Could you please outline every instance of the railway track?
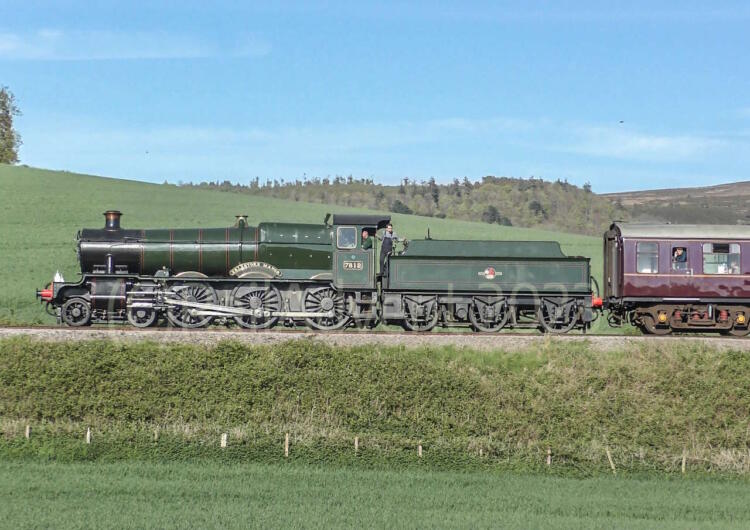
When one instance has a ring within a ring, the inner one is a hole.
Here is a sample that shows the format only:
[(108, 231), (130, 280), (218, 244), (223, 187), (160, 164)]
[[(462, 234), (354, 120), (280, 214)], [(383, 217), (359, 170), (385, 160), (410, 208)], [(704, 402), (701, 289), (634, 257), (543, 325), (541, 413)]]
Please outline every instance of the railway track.
[(750, 339), (719, 336), (694, 335), (654, 336), (575, 334), (549, 336), (536, 333), (510, 333), (506, 334), (450, 332), (417, 333), (386, 331), (350, 331), (320, 332), (309, 330), (280, 330), (254, 331), (216, 328), (193, 330), (169, 328), (155, 328), (141, 329), (118, 326), (95, 326), (84, 328), (70, 328), (54, 326), (35, 327), (0, 327), (0, 339), (12, 337), (27, 336), (46, 341), (98, 340), (191, 343), (210, 345), (226, 340), (234, 340), (250, 344), (264, 345), (293, 340), (312, 339), (338, 346), (357, 346), (376, 344), (410, 347), (440, 347), (447, 346), (485, 351), (501, 350), (516, 351), (551, 343), (575, 343), (586, 342), (602, 351), (621, 350), (625, 348), (638, 348), (648, 344), (665, 346), (677, 344), (709, 346), (713, 348), (750, 351)]

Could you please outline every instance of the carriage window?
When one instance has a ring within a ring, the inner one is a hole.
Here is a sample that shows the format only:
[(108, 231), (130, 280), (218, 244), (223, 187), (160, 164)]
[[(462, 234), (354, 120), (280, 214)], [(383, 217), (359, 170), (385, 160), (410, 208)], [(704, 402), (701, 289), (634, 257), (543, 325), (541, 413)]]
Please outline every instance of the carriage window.
[(737, 243), (703, 243), (703, 270), (704, 274), (740, 274), (740, 245)]
[(337, 230), (337, 244), (338, 248), (343, 249), (351, 249), (356, 248), (357, 240), (357, 235), (355, 227), (339, 227)]
[(636, 250), (637, 258), (637, 273), (658, 273), (658, 243), (650, 242), (638, 242)]
[(688, 271), (688, 249), (685, 247), (672, 247), (672, 270), (681, 271)]

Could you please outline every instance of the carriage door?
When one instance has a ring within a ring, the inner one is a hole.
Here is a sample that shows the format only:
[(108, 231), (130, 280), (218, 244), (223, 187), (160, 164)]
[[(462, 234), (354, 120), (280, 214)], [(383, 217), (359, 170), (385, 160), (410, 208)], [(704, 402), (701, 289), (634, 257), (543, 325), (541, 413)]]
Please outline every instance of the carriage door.
[(363, 289), (374, 288), (374, 250), (362, 250), (360, 241), (361, 235), (357, 227), (351, 226), (338, 226), (336, 230), (336, 248), (333, 261), (334, 285), (339, 289)]

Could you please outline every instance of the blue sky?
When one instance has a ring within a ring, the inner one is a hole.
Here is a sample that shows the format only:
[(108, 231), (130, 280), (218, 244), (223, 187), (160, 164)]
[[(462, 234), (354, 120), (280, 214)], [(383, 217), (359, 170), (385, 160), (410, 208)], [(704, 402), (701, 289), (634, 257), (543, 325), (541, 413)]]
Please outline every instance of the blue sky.
[(89, 3), (3, 0), (0, 4), (0, 82), (13, 90), (24, 113), (17, 123), (24, 140), (22, 164), (151, 181), (283, 179), (350, 174), (392, 184), (402, 178), (447, 180), (495, 175), (567, 179), (579, 185), (589, 181), (597, 192), (713, 184), (750, 178), (750, 2), (355, 2), (107, 2)]

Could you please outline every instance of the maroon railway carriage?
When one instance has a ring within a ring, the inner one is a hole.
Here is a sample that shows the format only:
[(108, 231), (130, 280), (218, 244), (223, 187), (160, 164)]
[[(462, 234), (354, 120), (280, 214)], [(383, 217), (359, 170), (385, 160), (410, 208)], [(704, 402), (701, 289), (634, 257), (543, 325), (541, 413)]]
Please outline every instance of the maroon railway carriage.
[(747, 335), (750, 316), (750, 226), (732, 225), (662, 225), (613, 223), (604, 236), (604, 307), (609, 310), (610, 325), (619, 325), (628, 321), (651, 334), (666, 334), (674, 330), (716, 331), (739, 336)]

